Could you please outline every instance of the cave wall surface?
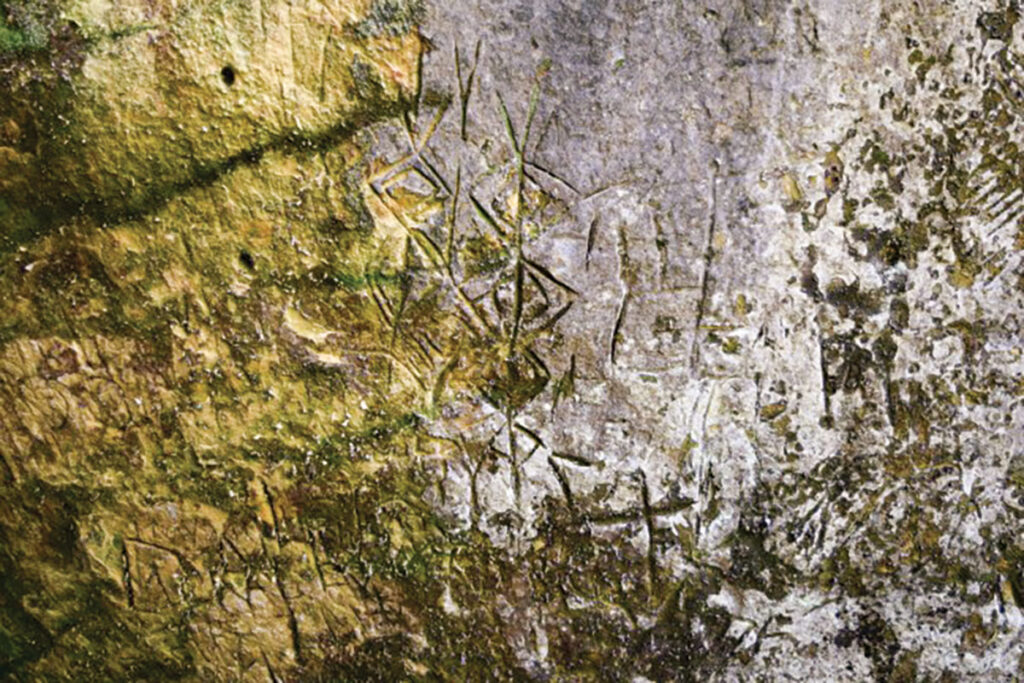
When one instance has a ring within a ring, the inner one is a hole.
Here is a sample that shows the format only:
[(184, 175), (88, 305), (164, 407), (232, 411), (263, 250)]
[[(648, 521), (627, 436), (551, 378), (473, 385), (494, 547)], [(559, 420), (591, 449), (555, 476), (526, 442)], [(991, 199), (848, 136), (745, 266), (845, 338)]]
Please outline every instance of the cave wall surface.
[(1014, 681), (1024, 673), (1024, 36), (1016, 0), (719, 1), (702, 3), (629, 0), (0, 0), (0, 674), (13, 681), (644, 680)]

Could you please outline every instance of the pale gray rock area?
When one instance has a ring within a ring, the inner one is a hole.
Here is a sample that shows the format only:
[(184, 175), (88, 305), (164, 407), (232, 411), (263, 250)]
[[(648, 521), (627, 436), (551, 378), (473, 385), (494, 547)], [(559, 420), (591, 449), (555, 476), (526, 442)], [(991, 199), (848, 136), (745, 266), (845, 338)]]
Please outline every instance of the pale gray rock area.
[[(466, 198), (496, 196), (500, 164), (514, 156), (501, 112), (503, 100), (521, 140), (534, 84), (539, 83), (537, 111), (525, 149), (527, 186), (543, 190), (560, 209), (528, 231), (523, 254), (552, 276), (550, 311), (571, 303), (537, 351), (555, 380), (512, 416), (483, 406), (472, 427), (437, 422), (437, 432), (473, 434), (504, 455), (481, 468), (468, 459), (449, 468), (433, 504), (459, 527), (477, 527), (516, 557), (536, 543), (546, 506), (559, 499), (583, 519), (594, 541), (646, 556), (649, 585), (712, 585), (702, 607), (720, 616), (731, 648), (709, 671), (715, 680), (1019, 680), (1024, 673), (1022, 582), (1024, 396), (1021, 324), (1024, 192), (1021, 185), (1022, 29), (1015, 6), (982, 1), (650, 2), (627, 0), (450, 1), (430, 3), (421, 31), (433, 46), (423, 63), (424, 93), (451, 93), (453, 102), (422, 153), (448, 179), (460, 174), (463, 213), (482, 217)], [(521, 664), (541, 677), (551, 672), (552, 623), (540, 608), (508, 605), (509, 617), (526, 635), (515, 644)], [(622, 618), (636, 630), (653, 629), (664, 606)], [(701, 617), (688, 625), (695, 642), (714, 647)], [(615, 675), (644, 681), (642, 669), (624, 661)], [(468, 98), (464, 140), (458, 114)]]

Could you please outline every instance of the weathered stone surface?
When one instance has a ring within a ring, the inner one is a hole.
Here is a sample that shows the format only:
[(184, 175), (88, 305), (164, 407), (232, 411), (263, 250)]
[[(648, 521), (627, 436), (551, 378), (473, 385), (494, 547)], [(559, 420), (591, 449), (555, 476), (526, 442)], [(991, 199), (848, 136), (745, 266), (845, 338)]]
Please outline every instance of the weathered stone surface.
[[(1021, 490), (1018, 476), (1024, 421), (1021, 409), (1021, 214), (1017, 151), (1020, 30), (1016, 5), (951, 4), (717, 3), (713, 6), (631, 2), (555, 3), (449, 3), (434, 12), (436, 75), (451, 71), (455, 44), (463, 56), (481, 41), (480, 98), (501, 94), (520, 112), (536, 65), (550, 59), (538, 113), (535, 179), (571, 205), (573, 224), (545, 232), (526, 249), (581, 294), (559, 324), (559, 341), (546, 356), (553, 375), (574, 377), (572, 399), (543, 394), (518, 416), (544, 446), (522, 464), (521, 489), (511, 500), (512, 466), (478, 480), (483, 520), (512, 507), (523, 521), (514, 534), (490, 525), (491, 540), (514, 547), (533, 538), (550, 514), (543, 501), (561, 498), (597, 544), (620, 553), (633, 548), (642, 569), (613, 592), (580, 591), (576, 607), (651, 638), (613, 666), (624, 675), (699, 677), (710, 668), (723, 676), (893, 678), (1014, 678), (1021, 669)], [(705, 591), (681, 610), (694, 646), (668, 667), (679, 634), (658, 642), (659, 629), (687, 591)], [(497, 106), (473, 119), (477, 136), (501, 136)], [(556, 649), (535, 645), (536, 666), (573, 669)], [(584, 627), (573, 644), (580, 649), (601, 639)], [(627, 601), (646, 586), (647, 605)], [(599, 600), (626, 603), (619, 615)]]
[(1024, 404), (1021, 320), (1024, 193), (1020, 183), (1021, 31), (1016, 2), (719, 2), (706, 5), (631, 0), (514, 2), (11, 2), (0, 38), (0, 177), (0, 508), (0, 669), (16, 680), (552, 680), (1014, 680), (1024, 674)]

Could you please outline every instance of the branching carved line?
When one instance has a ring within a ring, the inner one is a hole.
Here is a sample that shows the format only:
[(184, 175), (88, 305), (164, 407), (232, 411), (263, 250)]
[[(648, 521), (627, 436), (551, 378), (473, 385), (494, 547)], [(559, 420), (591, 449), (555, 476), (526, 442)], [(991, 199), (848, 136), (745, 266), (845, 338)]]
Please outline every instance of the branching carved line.
[(455, 64), (460, 104), (460, 129), (461, 139), (465, 142), (467, 139), (467, 122), (469, 103), (472, 91), (482, 43), (479, 39), (475, 45), (472, 67), (465, 81), (463, 81), (462, 72), (461, 58), (458, 45), (455, 46)]

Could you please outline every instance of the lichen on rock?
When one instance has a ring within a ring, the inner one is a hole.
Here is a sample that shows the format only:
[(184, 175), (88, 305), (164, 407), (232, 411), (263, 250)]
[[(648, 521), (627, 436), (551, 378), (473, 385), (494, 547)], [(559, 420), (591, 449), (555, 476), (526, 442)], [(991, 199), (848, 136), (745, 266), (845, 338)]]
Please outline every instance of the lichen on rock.
[(0, 602), (0, 670), (14, 680), (734, 680), (745, 679), (1011, 680), (1021, 675), (1022, 569), (1021, 246), (1019, 9), (1015, 2), (763, 3), (536, 2), (0, 0)]

